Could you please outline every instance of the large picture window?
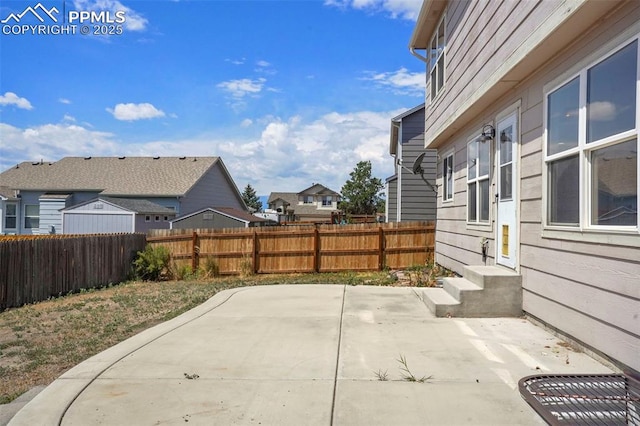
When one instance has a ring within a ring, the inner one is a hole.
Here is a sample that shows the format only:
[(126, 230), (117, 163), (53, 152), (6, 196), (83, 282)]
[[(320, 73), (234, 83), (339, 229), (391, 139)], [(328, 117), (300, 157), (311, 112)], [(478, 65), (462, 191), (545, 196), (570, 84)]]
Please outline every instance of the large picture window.
[(491, 146), (490, 141), (481, 141), (479, 137), (470, 142), (467, 146), (467, 159), (468, 209), (467, 220), (471, 223), (476, 223), (489, 222), (490, 199), (489, 194), (490, 187), (489, 183), (490, 171), (490, 158)]
[(445, 37), (445, 17), (443, 16), (430, 42), (429, 59), (429, 73), (431, 100), (433, 100), (440, 92), (444, 85), (445, 59), (445, 46), (446, 42)]
[(594, 65), (589, 67), (547, 95), (546, 163), (547, 175), (547, 224), (551, 226), (588, 227), (599, 228), (607, 227), (638, 228), (638, 129), (636, 121), (638, 70), (638, 41), (634, 40)]

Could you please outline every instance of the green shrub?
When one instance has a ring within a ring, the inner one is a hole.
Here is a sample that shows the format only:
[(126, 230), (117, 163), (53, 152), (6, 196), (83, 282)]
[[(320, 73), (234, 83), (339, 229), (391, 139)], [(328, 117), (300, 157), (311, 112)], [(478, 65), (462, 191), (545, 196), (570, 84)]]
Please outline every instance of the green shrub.
[(217, 277), (219, 274), (219, 265), (215, 258), (213, 257), (206, 257), (204, 261), (203, 273), (204, 277), (208, 278)]
[(161, 279), (163, 273), (167, 270), (170, 259), (170, 252), (165, 246), (155, 246), (147, 245), (144, 251), (139, 251), (133, 265), (134, 271), (136, 278), (143, 280), (158, 281)]
[(194, 271), (190, 265), (182, 264), (184, 265), (179, 265), (175, 262), (172, 262), (169, 268), (169, 272), (170, 278), (176, 280), (176, 281), (193, 280), (198, 278), (199, 272), (198, 270)]

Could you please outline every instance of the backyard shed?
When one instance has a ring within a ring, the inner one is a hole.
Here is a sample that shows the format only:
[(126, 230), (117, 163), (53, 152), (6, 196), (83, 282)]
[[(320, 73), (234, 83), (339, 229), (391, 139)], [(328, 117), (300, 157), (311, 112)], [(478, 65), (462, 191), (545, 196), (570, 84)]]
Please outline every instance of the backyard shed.
[(95, 199), (70, 207), (61, 210), (62, 216), (62, 229), (64, 234), (88, 234), (145, 232), (150, 229), (168, 229), (170, 221), (175, 217), (175, 211), (146, 200), (109, 197), (100, 197)]

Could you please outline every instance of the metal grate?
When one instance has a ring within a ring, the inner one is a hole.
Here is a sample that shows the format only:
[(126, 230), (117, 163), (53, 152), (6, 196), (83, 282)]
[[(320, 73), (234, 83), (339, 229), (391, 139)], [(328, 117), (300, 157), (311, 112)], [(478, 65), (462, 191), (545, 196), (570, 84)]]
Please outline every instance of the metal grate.
[(550, 375), (527, 376), (519, 381), (520, 392), (523, 397), (545, 421), (551, 425), (633, 425), (640, 426), (640, 380), (629, 375), (617, 374), (591, 375)]

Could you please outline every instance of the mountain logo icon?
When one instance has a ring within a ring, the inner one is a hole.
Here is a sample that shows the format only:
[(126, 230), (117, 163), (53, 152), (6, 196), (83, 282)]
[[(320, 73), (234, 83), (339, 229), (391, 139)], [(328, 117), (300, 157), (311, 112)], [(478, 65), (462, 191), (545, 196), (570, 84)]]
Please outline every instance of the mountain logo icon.
[(30, 13), (31, 14), (42, 23), (46, 22), (43, 16), (47, 17), (54, 22), (57, 23), (58, 21), (56, 16), (60, 11), (55, 7), (48, 9), (41, 4), (42, 3), (38, 3), (33, 7), (29, 6), (23, 10), (20, 14), (10, 13), (4, 20), (0, 21), (2, 24), (6, 24), (12, 20), (16, 23), (20, 22), (24, 16)]

